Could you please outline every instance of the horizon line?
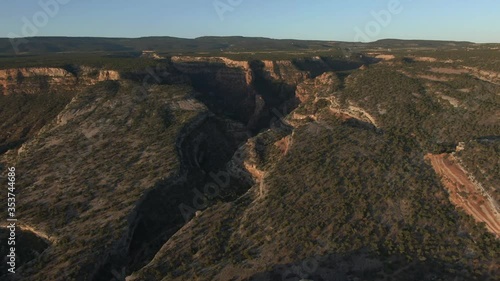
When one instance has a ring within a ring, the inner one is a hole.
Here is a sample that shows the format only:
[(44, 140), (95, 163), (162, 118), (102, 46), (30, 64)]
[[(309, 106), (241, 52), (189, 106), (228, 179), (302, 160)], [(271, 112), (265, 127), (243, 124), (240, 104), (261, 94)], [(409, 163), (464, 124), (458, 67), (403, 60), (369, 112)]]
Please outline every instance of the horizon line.
[(356, 41), (329, 40), (323, 39), (307, 39), (285, 38), (277, 38), (254, 36), (230, 35), (226, 36), (216, 35), (206, 35), (192, 38), (186, 37), (178, 37), (166, 35), (138, 36), (140, 37), (119, 37), (97, 36), (78, 36), (56, 35), (49, 35), (47, 36), (16, 37), (8, 38), (10, 37), (0, 37), (0, 40), (17, 40), (21, 39), (54, 38), (84, 38), (107, 39), (136, 39), (159, 38), (165, 38), (185, 40), (196, 40), (206, 38), (234, 38), (257, 39), (263, 39), (281, 41), (286, 41), (323, 42), (346, 43), (351, 43), (368, 44), (383, 41), (393, 40), (398, 41), (417, 41), (440, 42), (466, 43), (477, 44), (500, 44), (500, 42), (489, 42), (479, 43), (474, 41), (462, 40), (434, 39), (412, 39), (390, 38), (390, 37), (368, 42)]

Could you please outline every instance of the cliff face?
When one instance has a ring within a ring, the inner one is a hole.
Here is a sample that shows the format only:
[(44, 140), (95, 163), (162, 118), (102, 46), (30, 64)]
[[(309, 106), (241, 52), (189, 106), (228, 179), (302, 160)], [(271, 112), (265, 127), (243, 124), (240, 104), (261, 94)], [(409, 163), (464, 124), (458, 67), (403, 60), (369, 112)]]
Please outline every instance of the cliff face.
[[(216, 78), (215, 83), (233, 84), (237, 87), (249, 87), (255, 83), (256, 75), (260, 74), (267, 79), (276, 83), (281, 82), (292, 86), (296, 86), (303, 81), (311, 76), (310, 72), (299, 69), (295, 63), (291, 61), (271, 61), (267, 60), (250, 62), (246, 61), (237, 61), (226, 58), (218, 57), (172, 57), (171, 60), (174, 66), (183, 73), (191, 75), (200, 74), (214, 73)], [(312, 60), (310, 64), (322, 63)]]
[(233, 115), (237, 120), (244, 123), (251, 129), (257, 131), (268, 124), (271, 119), (276, 118), (272, 112), (276, 110), (287, 113), (296, 105), (295, 96), (295, 90), (298, 84), (310, 77), (310, 73), (299, 69), (290, 61), (236, 61), (225, 58), (209, 57), (173, 57), (171, 60), (174, 67), (180, 72), (189, 77), (194, 88), (203, 95), (199, 96), (209, 107), (213, 112)]
[(199, 98), (205, 102), (213, 111), (220, 114), (229, 113), (242, 122), (247, 123), (254, 111), (256, 93), (253, 87), (254, 78), (248, 62), (243, 62), (233, 61), (223, 58), (199, 57), (173, 57), (171, 61), (174, 68), (184, 75), (188, 77), (195, 90), (201, 94)]
[(292, 85), (296, 85), (310, 77), (309, 72), (299, 70), (295, 64), (291, 61), (273, 61), (263, 60), (263, 71), (265, 75), (274, 80), (278, 81), (282, 81), (288, 84)]
[[(237, 69), (243, 72), (244, 76), (244, 80), (247, 86), (251, 85), (253, 81), (253, 77), (252, 72), (250, 68), (250, 64), (245, 61), (236, 61), (221, 57), (172, 57), (171, 60), (175, 66), (184, 73), (188, 74), (205, 73), (210, 72), (210, 69), (212, 69), (220, 67)], [(227, 78), (235, 78), (230, 76)], [(219, 74), (219, 78), (222, 78)]]
[(6, 69), (0, 70), (0, 91), (3, 95), (7, 95), (17, 93), (26, 93), (33, 94), (40, 91), (70, 89), (78, 86), (87, 86), (94, 85), (99, 82), (110, 80), (119, 80), (120, 76), (118, 72), (113, 70), (106, 70), (87, 67), (82, 67), (77, 74), (62, 68), (52, 68), (36, 67), (34, 68), (22, 68)]

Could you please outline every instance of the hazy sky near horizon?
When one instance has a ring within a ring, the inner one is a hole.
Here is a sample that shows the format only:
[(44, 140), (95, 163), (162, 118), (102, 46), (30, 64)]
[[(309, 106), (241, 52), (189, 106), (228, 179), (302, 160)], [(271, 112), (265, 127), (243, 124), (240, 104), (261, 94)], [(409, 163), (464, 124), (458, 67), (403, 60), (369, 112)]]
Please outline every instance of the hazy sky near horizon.
[(170, 36), (188, 38), (203, 36), (230, 36), (234, 35), (279, 38), (334, 40), (337, 41), (372, 41), (384, 38), (449, 40), (462, 40), (480, 42), (500, 42), (500, 1), (493, 0), (303, 0), (94, 0), (0, 0), (0, 37), (61, 36), (133, 37), (152, 36)]

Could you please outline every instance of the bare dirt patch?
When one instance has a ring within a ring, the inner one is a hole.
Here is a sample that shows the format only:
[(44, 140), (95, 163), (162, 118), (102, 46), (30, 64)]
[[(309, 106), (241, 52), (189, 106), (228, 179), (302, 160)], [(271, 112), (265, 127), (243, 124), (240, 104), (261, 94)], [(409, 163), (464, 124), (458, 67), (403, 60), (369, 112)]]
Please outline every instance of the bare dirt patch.
[(375, 56), (375, 58), (385, 60), (394, 60), (395, 58), (395, 56), (393, 55), (379, 55)]
[(436, 58), (430, 57), (417, 57), (413, 58), (415, 60), (413, 61), (424, 62), (436, 62), (437, 60)]
[(488, 230), (493, 233), (498, 237), (500, 237), (500, 220), (499, 215), (486, 196), (476, 184), (470, 180), (467, 174), (452, 155), (446, 154), (433, 155), (429, 154), (425, 158), (430, 160), (433, 167), (437, 174), (442, 177), (442, 181), (448, 191), (452, 203), (461, 208), (466, 212), (475, 218), (476, 222), (484, 222)]
[(447, 101), (454, 107), (458, 107), (460, 103), (459, 100), (456, 99), (445, 95), (442, 95), (441, 98)]
[(445, 74), (454, 74), (458, 75), (461, 74), (468, 73), (470, 72), (464, 69), (445, 68), (443, 67), (434, 67), (430, 69), (431, 72)]
[(366, 54), (371, 57), (383, 60), (391, 60), (395, 59), (395, 55), (389, 53), (379, 52), (370, 52)]
[(402, 70), (398, 70), (398, 72), (410, 78), (414, 78), (423, 79), (435, 82), (447, 82), (451, 80), (451, 78), (447, 76), (443, 75), (438, 75), (434, 73), (424, 73), (410, 74), (409, 72)]
[(446, 82), (451, 80), (451, 79), (444, 77), (439, 77), (435, 75), (426, 75), (423, 74), (415, 76), (422, 79), (424, 79), (437, 82)]

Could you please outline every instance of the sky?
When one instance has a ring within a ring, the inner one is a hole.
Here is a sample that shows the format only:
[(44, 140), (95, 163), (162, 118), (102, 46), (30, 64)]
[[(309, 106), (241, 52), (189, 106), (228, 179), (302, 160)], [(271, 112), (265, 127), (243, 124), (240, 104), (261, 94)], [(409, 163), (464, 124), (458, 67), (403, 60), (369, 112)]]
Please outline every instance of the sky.
[(194, 38), (202, 36), (234, 36), (265, 37), (281, 39), (312, 39), (334, 41), (373, 41), (385, 38), (446, 40), (500, 43), (500, 1), (496, 0), (140, 0), (0, 0), (0, 37), (61, 36), (124, 37), (167, 36), (187, 38)]

